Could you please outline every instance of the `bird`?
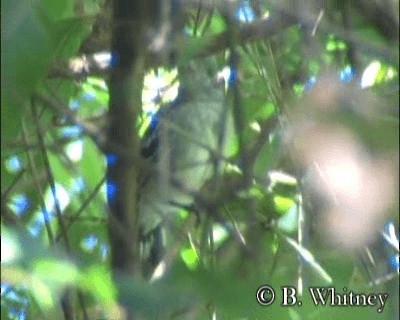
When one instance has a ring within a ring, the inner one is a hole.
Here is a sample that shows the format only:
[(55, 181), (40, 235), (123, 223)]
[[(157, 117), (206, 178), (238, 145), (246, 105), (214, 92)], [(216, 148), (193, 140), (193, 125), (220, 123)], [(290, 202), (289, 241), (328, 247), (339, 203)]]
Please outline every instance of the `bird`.
[(214, 154), (219, 154), (226, 144), (224, 131), (228, 120), (225, 102), (225, 88), (223, 79), (217, 77), (218, 67), (215, 57), (196, 58), (188, 62), (183, 62), (178, 65), (179, 88), (176, 99), (161, 109), (152, 117), (148, 128), (141, 141), (141, 156), (151, 164), (151, 169), (144, 174), (140, 187), (139, 206), (139, 222), (142, 241), (142, 251), (144, 256), (149, 256), (150, 265), (154, 267), (159, 263), (164, 253), (164, 249), (169, 239), (168, 230), (173, 223), (180, 209), (189, 207), (194, 203), (196, 195), (207, 180), (211, 178), (214, 172), (213, 160)]

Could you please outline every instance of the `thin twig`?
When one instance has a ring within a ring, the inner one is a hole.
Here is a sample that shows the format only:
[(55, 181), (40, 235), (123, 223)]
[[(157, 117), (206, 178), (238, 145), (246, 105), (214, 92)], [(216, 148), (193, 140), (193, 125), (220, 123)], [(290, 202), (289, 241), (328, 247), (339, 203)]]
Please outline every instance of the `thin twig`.
[[(29, 165), (30, 165), (33, 178), (35, 184), (39, 194), (39, 200), (45, 226), (49, 240), (49, 243), (52, 245), (54, 242), (54, 234), (50, 224), (50, 219), (45, 205), (44, 198), (44, 194), (41, 185), (38, 172), (37, 173), (34, 157), (31, 150), (27, 149), (26, 152), (28, 156)], [(22, 138), (24, 144), (29, 144), (28, 139), (28, 135), (26, 126), (24, 121), (22, 122)]]
[[(34, 99), (32, 99), (31, 104), (31, 109), (35, 124), (37, 133), (40, 150), (42, 154), (44, 164), (51, 191), (54, 199), (56, 214), (64, 243), (67, 253), (70, 255), (71, 249), (64, 220), (63, 221), (62, 213), (59, 201), (57, 196), (54, 176), (52, 171), (47, 153), (44, 142), (43, 130), (42, 130), (40, 122), (36, 104)], [(70, 290), (67, 289), (62, 300), (62, 305), (64, 316), (66, 320), (74, 320), (74, 314), (71, 303)], [(83, 294), (78, 290), (78, 299), (81, 305), (84, 306)], [(87, 319), (86, 311), (84, 307), (82, 307), (83, 313)]]
[[(295, 20), (293, 18), (279, 15), (275, 17), (265, 18), (240, 26), (238, 32), (237, 40), (240, 45), (259, 40), (268, 38), (278, 33), (294, 24)], [(87, 75), (96, 76), (106, 76), (109, 72), (109, 67), (98, 63), (94, 56), (97, 54), (87, 54), (81, 57), (73, 58), (82, 60), (81, 67), (76, 67), (71, 71), (68, 62), (60, 61), (56, 61), (53, 67), (48, 74), (48, 78), (55, 78), (60, 77), (65, 78), (69, 78), (78, 80)], [(204, 35), (203, 44), (192, 58), (210, 56), (227, 49), (229, 46), (229, 32), (227, 31), (216, 35), (208, 36)], [(192, 57), (194, 47), (199, 47), (199, 39), (188, 39), (178, 46), (183, 48), (182, 52), (190, 52)], [(150, 60), (146, 68), (153, 68), (158, 66), (162, 63), (156, 58)], [(109, 47), (99, 48), (98, 51), (110, 51)], [(183, 41), (180, 37), (178, 41)]]
[(32, 113), (36, 127), (36, 128), (40, 151), (42, 155), (47, 177), (53, 197), (55, 206), (56, 214), (61, 232), (63, 234), (63, 238), (68, 254), (70, 251), (70, 245), (66, 230), (64, 221), (62, 216), (62, 212), (59, 201), (57, 196), (54, 176), (51, 167), (50, 163), (45, 146), (43, 132), (38, 116), (37, 107), (34, 100), (33, 98), (31, 107)]
[[(82, 204), (78, 210), (73, 216), (65, 217), (65, 220), (69, 220), (67, 225), (66, 227), (67, 231), (72, 225), (74, 223), (79, 219), (80, 219), (82, 213), (89, 204), (98, 193), (100, 189), (103, 185), (106, 179), (107, 178), (103, 177), (100, 182), (96, 185), (94, 189), (89, 196)], [(62, 233), (61, 233), (56, 237), (56, 241), (58, 241), (62, 238)]]
[(1, 195), (2, 201), (6, 201), (8, 195), (22, 177), (25, 172), (25, 168), (23, 168), (14, 179), (11, 183), (5, 190), (1, 192)]

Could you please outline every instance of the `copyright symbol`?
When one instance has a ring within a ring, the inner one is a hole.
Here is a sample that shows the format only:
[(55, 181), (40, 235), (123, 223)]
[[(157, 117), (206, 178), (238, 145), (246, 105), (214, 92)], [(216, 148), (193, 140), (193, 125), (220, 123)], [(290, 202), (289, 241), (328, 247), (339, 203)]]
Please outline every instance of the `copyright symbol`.
[(267, 306), (273, 303), (275, 298), (275, 293), (273, 289), (270, 286), (264, 285), (257, 289), (256, 296), (257, 301), (260, 305)]

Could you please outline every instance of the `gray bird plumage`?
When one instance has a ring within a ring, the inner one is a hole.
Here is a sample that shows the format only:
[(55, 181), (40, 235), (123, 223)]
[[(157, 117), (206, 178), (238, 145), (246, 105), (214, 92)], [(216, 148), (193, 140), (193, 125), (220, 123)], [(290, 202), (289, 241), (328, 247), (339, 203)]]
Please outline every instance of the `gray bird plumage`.
[(211, 57), (193, 60), (178, 67), (180, 86), (177, 99), (168, 106), (160, 111), (153, 127), (144, 135), (142, 147), (142, 154), (149, 156), (153, 169), (146, 173), (141, 189), (139, 202), (140, 216), (140, 223), (143, 235), (149, 234), (161, 224), (166, 225), (174, 220), (180, 207), (189, 206), (193, 203), (195, 194), (213, 174), (212, 155), (211, 150), (215, 151), (220, 147), (219, 138), (223, 133), (226, 116), (226, 107), (224, 101), (224, 86), (223, 81), (218, 81), (216, 76), (218, 69), (215, 59)]

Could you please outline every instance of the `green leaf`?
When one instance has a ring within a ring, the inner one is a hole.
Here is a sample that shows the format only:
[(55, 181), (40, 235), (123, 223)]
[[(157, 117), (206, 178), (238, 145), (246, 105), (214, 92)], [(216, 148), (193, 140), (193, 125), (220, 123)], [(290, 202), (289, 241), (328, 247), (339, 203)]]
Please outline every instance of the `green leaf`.
[(55, 283), (58, 285), (69, 285), (75, 283), (79, 276), (79, 272), (76, 266), (67, 261), (63, 261), (50, 259), (40, 259), (34, 264), (33, 269), (34, 274), (41, 279)]
[(275, 195), (273, 198), (274, 205), (277, 211), (278, 212), (282, 215), (289, 211), (289, 210), (295, 203), (293, 199), (288, 197), (284, 197), (279, 195)]
[(180, 251), (180, 255), (182, 259), (188, 267), (188, 268), (192, 270), (198, 267), (199, 263), (199, 258), (195, 248), (191, 247), (184, 248)]
[(210, 33), (214, 33), (215, 34), (220, 33), (226, 30), (226, 24), (224, 19), (221, 14), (217, 13), (214, 13), (212, 17), (211, 22), (209, 28)]
[(42, 7), (44, 12), (48, 18), (54, 21), (56, 21), (62, 19), (70, 18), (75, 16), (73, 9), (75, 1), (71, 0), (42, 0)]
[(103, 304), (112, 305), (116, 299), (116, 289), (114, 285), (108, 269), (104, 266), (97, 265), (93, 265), (86, 270), (82, 274), (82, 280), (81, 287), (95, 296)]

